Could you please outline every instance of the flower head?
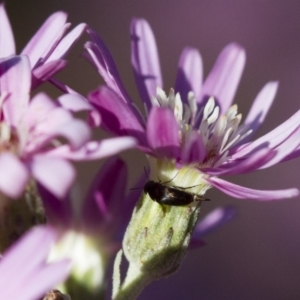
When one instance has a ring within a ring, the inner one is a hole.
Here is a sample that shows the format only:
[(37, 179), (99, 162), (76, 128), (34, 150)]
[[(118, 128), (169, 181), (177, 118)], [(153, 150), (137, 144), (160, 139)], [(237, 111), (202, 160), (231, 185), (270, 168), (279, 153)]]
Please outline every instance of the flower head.
[(191, 48), (185, 48), (180, 58), (175, 86), (168, 94), (164, 92), (156, 44), (151, 28), (145, 20), (137, 19), (131, 23), (132, 55), (132, 63), (138, 89), (146, 111), (146, 118), (141, 115), (125, 90), (112, 57), (103, 42), (93, 31), (88, 29), (93, 42), (85, 44), (90, 59), (106, 82), (107, 87), (100, 87), (89, 95), (90, 102), (94, 104), (101, 114), (105, 128), (116, 134), (133, 136), (139, 140), (139, 148), (151, 156), (152, 176), (155, 180), (167, 181), (173, 179), (171, 185), (186, 187), (203, 181), (205, 185), (194, 188), (193, 192), (203, 194), (211, 185), (234, 197), (261, 200), (268, 200), (294, 197), (298, 195), (298, 189), (291, 189), (275, 191), (265, 191), (255, 190), (236, 185), (219, 178), (220, 175), (241, 174), (268, 167), (285, 160), (298, 156), (300, 141), (300, 111), (296, 112), (292, 117), (269, 133), (254, 141), (250, 139), (264, 120), (276, 94), (278, 83), (273, 81), (266, 84), (257, 96), (249, 113), (242, 124), (242, 115), (238, 113), (237, 105), (231, 105), (245, 65), (245, 51), (240, 45), (233, 43), (225, 47), (219, 56), (213, 68), (202, 84), (202, 60), (198, 50)]
[(31, 74), (29, 62), (26, 56), (17, 56), (0, 60), (1, 123), (0, 121), (0, 168), (7, 172), (0, 172), (0, 191), (4, 194), (12, 198), (18, 198), (22, 193), (31, 176), (59, 197), (64, 197), (74, 179), (75, 172), (71, 164), (63, 158), (58, 155), (54, 157), (47, 156), (47, 153), (54, 148), (59, 147), (61, 143), (58, 138), (61, 137), (65, 138), (73, 150), (78, 149), (86, 143), (90, 137), (90, 128), (82, 121), (74, 118), (70, 112), (59, 105), (54, 103), (47, 95), (42, 93), (38, 94), (31, 100), (29, 95), (31, 83)]
[[(66, 22), (67, 18), (67, 14), (63, 12), (56, 12), (49, 17), (30, 40), (21, 52), (21, 55), (27, 55), (29, 59), (33, 79), (31, 87), (33, 89), (43, 82), (47, 80), (66, 66), (66, 62), (63, 58), (82, 34), (86, 28), (86, 24), (83, 23), (78, 25), (66, 35), (66, 33), (71, 24)], [(0, 58), (8, 57), (16, 54), (15, 43), (12, 30), (5, 8), (4, 4), (0, 4)]]

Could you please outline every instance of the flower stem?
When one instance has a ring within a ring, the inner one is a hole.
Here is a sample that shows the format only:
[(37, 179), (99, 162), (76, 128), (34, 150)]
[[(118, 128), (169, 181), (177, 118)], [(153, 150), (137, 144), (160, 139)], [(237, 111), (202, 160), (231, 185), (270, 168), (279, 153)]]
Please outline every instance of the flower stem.
[(139, 294), (141, 293), (145, 286), (149, 284), (152, 280), (147, 274), (141, 272), (139, 268), (132, 264), (130, 264), (127, 272), (126, 277), (121, 287), (114, 296), (112, 300), (132, 300), (136, 299)]

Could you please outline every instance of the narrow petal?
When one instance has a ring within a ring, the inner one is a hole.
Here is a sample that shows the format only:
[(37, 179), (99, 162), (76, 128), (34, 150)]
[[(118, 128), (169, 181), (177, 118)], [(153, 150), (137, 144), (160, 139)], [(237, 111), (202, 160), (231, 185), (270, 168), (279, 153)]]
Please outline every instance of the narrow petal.
[(32, 75), (33, 73), (32, 84), (32, 89), (36, 88), (41, 84), (46, 81), (57, 73), (64, 68), (67, 64), (67, 62), (63, 60), (56, 60), (44, 64), (40, 66), (33, 70)]
[(215, 209), (207, 215), (196, 225), (194, 232), (192, 236), (192, 239), (199, 239), (203, 237), (213, 231), (221, 227), (233, 219), (236, 213), (236, 209), (234, 206), (228, 205), (229, 206), (219, 207)]
[(28, 59), (24, 56), (16, 56), (4, 60), (0, 62), (0, 92), (7, 95), (4, 102), (2, 107), (4, 116), (6, 122), (13, 126), (17, 126), (17, 125), (28, 106), (29, 100), (29, 96), (31, 81), (31, 72)]
[(114, 60), (107, 47), (103, 41), (96, 32), (89, 28), (87, 31), (92, 39), (93, 43), (89, 42), (85, 46), (88, 54), (87, 59), (93, 64), (108, 86), (122, 99), (129, 104), (131, 101), (124, 87)]
[(95, 177), (89, 191), (82, 210), (82, 224), (89, 227), (89, 230), (97, 231), (99, 227), (106, 228), (105, 232), (115, 230), (116, 226), (120, 225), (124, 203), (125, 191), (127, 179), (127, 171), (126, 164), (118, 158), (115, 157), (108, 160), (103, 166)]
[(244, 68), (246, 59), (246, 55), (244, 49), (238, 44), (233, 43), (226, 46), (221, 53), (218, 58), (213, 68), (204, 82), (203, 87), (201, 92), (201, 96), (198, 101), (202, 102), (207, 100), (208, 98), (212, 96), (216, 98), (217, 102), (220, 106), (220, 114), (224, 114), (228, 109), (231, 105), (241, 78), (242, 73)]
[(8, 152), (3, 152), (0, 156), (0, 170), (2, 170), (0, 173), (0, 190), (5, 194), (12, 198), (16, 198), (20, 196), (23, 192), (27, 182), (29, 178), (28, 172), (25, 166), (15, 156)]
[(47, 61), (51, 61), (56, 60), (63, 58), (74, 44), (80, 37), (86, 29), (87, 25), (83, 23), (82, 23), (78, 25), (73, 29), (61, 40), (47, 60)]
[(282, 161), (283, 160), (292, 153), (299, 147), (300, 143), (300, 125), (285, 141), (276, 148), (276, 155), (271, 160), (267, 162), (262, 166), (259, 168), (266, 168), (274, 165)]
[[(56, 233), (48, 227), (44, 226), (35, 227), (28, 232), (19, 240), (15, 243), (4, 253), (0, 263), (0, 272), (5, 272), (6, 276), (1, 277), (0, 283), (3, 284), (6, 278), (12, 278), (17, 275), (21, 277), (25, 277), (29, 273), (38, 265), (45, 261), (49, 252), (50, 248), (54, 243), (57, 237)], [(31, 266), (29, 267), (25, 264), (23, 269), (19, 267), (25, 262), (29, 262)], [(37, 248), (40, 251), (36, 251)], [(35, 255), (31, 254), (35, 253)]]
[(293, 116), (288, 119), (283, 123), (268, 133), (254, 141), (245, 145), (243, 145), (235, 149), (235, 153), (232, 155), (232, 159), (239, 159), (244, 156), (248, 155), (255, 149), (259, 147), (266, 146), (272, 149), (274, 149), (288, 138), (300, 125), (300, 110), (298, 110)]
[(36, 180), (58, 198), (64, 198), (75, 178), (75, 171), (73, 166), (68, 162), (64, 160), (58, 158), (39, 156), (35, 156), (30, 163), (31, 170), (33, 175)]
[(299, 194), (299, 190), (295, 188), (288, 189), (282, 190), (256, 190), (244, 187), (231, 183), (219, 178), (215, 177), (210, 177), (212, 178), (206, 179), (209, 184), (220, 190), (226, 194), (239, 199), (249, 199), (263, 201), (278, 200), (282, 200), (288, 198), (297, 197)]
[(175, 91), (180, 93), (181, 99), (187, 103), (187, 95), (191, 90), (194, 94), (196, 99), (199, 99), (201, 89), (202, 85), (203, 67), (202, 59), (200, 54), (198, 50), (193, 48), (185, 48), (182, 53), (179, 62), (176, 81), (175, 87)]
[(129, 106), (115, 93), (110, 89), (106, 87), (101, 87), (89, 94), (88, 98), (93, 105), (98, 109), (101, 115), (102, 119), (102, 125), (108, 130), (118, 135), (129, 135), (134, 137), (138, 139), (142, 145), (146, 145), (145, 134), (145, 130)]
[(232, 164), (228, 163), (218, 169), (210, 168), (212, 169), (204, 169), (204, 172), (208, 174), (217, 176), (224, 175), (233, 175), (247, 173), (259, 169), (267, 163), (271, 161), (276, 155), (276, 151), (267, 147), (263, 147), (265, 148), (259, 149), (250, 155), (246, 159), (234, 161)]
[(136, 80), (137, 84), (142, 100), (146, 105), (149, 111), (151, 107), (151, 97), (156, 95), (156, 91), (157, 87), (163, 88), (163, 85), (161, 73), (158, 53), (155, 38), (151, 28), (147, 21), (143, 19), (134, 19), (131, 23), (131, 50), (132, 52), (131, 59)]
[(78, 94), (76, 91), (72, 89), (67, 85), (66, 84), (61, 82), (56, 79), (52, 78), (51, 79), (50, 77), (49, 82), (52, 84), (57, 88), (63, 92), (63, 93)]
[(177, 158), (179, 154), (180, 143), (178, 134), (179, 130), (177, 122), (173, 113), (170, 109), (166, 108), (157, 107), (153, 107), (150, 113), (148, 118), (147, 129), (147, 139), (150, 146), (157, 154), (164, 157), (173, 158)]
[(15, 45), (14, 38), (11, 26), (6, 12), (4, 3), (1, 3), (0, 6), (0, 58), (7, 57), (15, 54)]
[(39, 61), (47, 51), (52, 45), (57, 43), (57, 37), (62, 38), (59, 34), (64, 27), (66, 22), (67, 16), (64, 12), (56, 12), (49, 17), (43, 24), (29, 42), (26, 46), (22, 52), (22, 54), (28, 55), (30, 62), (32, 68), (34, 68)]
[[(67, 260), (57, 262), (42, 266), (37, 270), (23, 283), (21, 283), (19, 287), (12, 285), (14, 288), (11, 295), (19, 296), (20, 294), (15, 291), (22, 291), (22, 300), (31, 300), (36, 299), (36, 296), (42, 297), (50, 290), (66, 279), (70, 273), (71, 269), (71, 262)], [(10, 297), (6, 299), (13, 299), (16, 297)]]
[(298, 157), (300, 156), (300, 149), (298, 146), (298, 148), (284, 158), (281, 162), (287, 161)]
[(196, 132), (194, 130), (188, 138), (184, 145), (181, 156), (182, 158), (182, 162), (186, 164), (194, 163), (198, 162), (199, 163), (203, 162), (206, 156), (206, 149), (202, 139), (202, 137)]
[(100, 142), (96, 141), (92, 141), (87, 143), (82, 147), (80, 149), (74, 150), (71, 149), (70, 146), (66, 145), (58, 147), (46, 153), (47, 157), (58, 157), (78, 161), (85, 160), (91, 160), (100, 159), (117, 154), (120, 152), (136, 146), (137, 142), (134, 138), (128, 137), (117, 137), (115, 138), (111, 138), (100, 141)]
[(247, 140), (258, 130), (260, 126), (264, 121), (269, 110), (272, 104), (276, 94), (278, 87), (278, 82), (268, 82), (259, 93), (255, 99), (253, 104), (248, 115), (245, 120), (244, 125), (247, 128), (251, 129), (252, 131), (251, 135), (247, 136)]
[(56, 100), (60, 103), (60, 105), (63, 107), (68, 110), (73, 112), (86, 111), (94, 110), (94, 107), (89, 103), (87, 99), (82, 96), (78, 94), (65, 94), (61, 96)]

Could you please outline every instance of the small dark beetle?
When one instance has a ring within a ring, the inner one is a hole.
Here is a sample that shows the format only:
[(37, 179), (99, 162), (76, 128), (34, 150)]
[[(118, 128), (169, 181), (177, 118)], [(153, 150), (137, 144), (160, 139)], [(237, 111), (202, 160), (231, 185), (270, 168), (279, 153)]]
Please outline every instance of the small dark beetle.
[(173, 206), (185, 206), (190, 204), (193, 202), (206, 201), (210, 200), (199, 195), (185, 191), (187, 188), (178, 187), (172, 186), (168, 186), (163, 183), (153, 181), (149, 180), (144, 187), (144, 193), (149, 194), (150, 198), (160, 204), (168, 205)]

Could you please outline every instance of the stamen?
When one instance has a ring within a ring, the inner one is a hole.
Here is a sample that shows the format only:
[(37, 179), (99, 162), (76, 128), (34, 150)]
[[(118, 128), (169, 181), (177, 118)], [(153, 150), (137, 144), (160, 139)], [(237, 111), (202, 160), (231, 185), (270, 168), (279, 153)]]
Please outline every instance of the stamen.
[(175, 97), (175, 108), (174, 112), (175, 116), (178, 120), (182, 120), (183, 110), (183, 106), (179, 93), (177, 93)]
[(153, 96), (152, 98), (151, 96), (151, 100), (152, 106), (154, 106), (159, 107), (160, 105), (160, 104), (157, 98)]
[(157, 99), (161, 106), (163, 106), (163, 107), (168, 105), (168, 99), (165, 92), (159, 87), (157, 87)]
[(212, 112), (215, 106), (215, 101), (213, 97), (210, 97), (208, 100), (208, 101), (204, 108), (203, 116), (203, 120), (207, 119), (208, 117)]
[(220, 147), (219, 152), (222, 153), (224, 152), (223, 148), (224, 148), (229, 138), (233, 131), (233, 130), (234, 129), (230, 128), (228, 129), (227, 129), (224, 136), (223, 135), (223, 139)]
[(212, 113), (208, 119), (207, 119), (209, 124), (210, 124), (214, 123), (217, 119), (219, 115), (219, 107), (215, 107)]
[(227, 147), (224, 147), (223, 151), (221, 152), (223, 152), (229, 149), (235, 142), (239, 140), (240, 136), (241, 135), (237, 135), (225, 146)]

